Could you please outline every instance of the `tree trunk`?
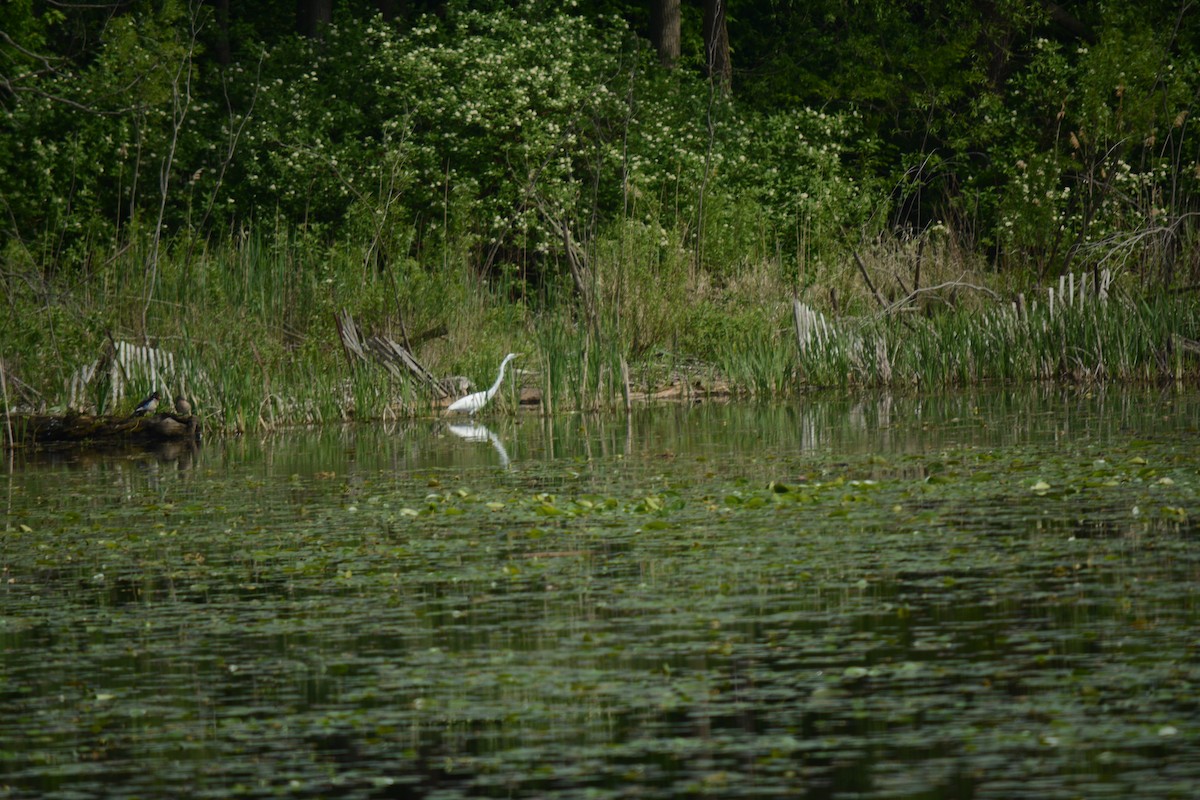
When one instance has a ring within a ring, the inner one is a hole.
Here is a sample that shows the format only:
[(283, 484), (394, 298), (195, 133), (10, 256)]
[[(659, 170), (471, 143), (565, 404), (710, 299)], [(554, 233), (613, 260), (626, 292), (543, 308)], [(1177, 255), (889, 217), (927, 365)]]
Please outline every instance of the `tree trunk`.
[(726, 0), (705, 0), (704, 9), (703, 31), (705, 44), (708, 77), (724, 91), (728, 91), (731, 83), (732, 70), (730, 57), (728, 33), (726, 26)]
[(394, 21), (400, 17), (403, 9), (404, 4), (403, 0), (375, 0), (375, 6), (382, 16), (385, 21)]
[(215, 8), (215, 17), (217, 29), (217, 38), (214, 55), (218, 65), (227, 66), (232, 62), (231, 48), (229, 35), (230, 25), (230, 15), (229, 0), (216, 0), (213, 4)]
[(323, 29), (332, 22), (333, 0), (296, 0), (296, 18), (297, 32), (308, 38), (321, 38), (323, 34)]
[(659, 57), (660, 64), (668, 69), (676, 67), (681, 51), (681, 19), (680, 0), (651, 0), (651, 38)]

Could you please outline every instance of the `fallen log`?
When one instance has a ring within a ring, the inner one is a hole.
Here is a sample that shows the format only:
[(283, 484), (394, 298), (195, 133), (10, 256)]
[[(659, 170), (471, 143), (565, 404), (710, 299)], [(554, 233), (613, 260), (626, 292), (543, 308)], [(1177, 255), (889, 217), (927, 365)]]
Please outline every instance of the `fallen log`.
[(406, 375), (414, 376), (431, 389), (438, 399), (444, 399), (448, 394), (445, 388), (433, 376), (407, 349), (389, 338), (380, 336), (371, 336), (365, 341), (366, 347), (385, 368), (395, 377), (402, 378)]
[[(438, 400), (444, 400), (450, 393), (416, 358), (408, 348), (387, 337), (375, 335), (366, 338), (348, 310), (342, 310), (335, 313), (335, 323), (347, 361), (352, 368), (369, 361), (368, 354), (397, 379), (414, 378), (429, 389)], [(445, 325), (417, 337), (419, 342), (427, 338), (445, 335)]]
[(8, 416), (4, 429), (11, 431), (12, 443), (30, 446), (54, 444), (78, 444), (124, 442), (142, 444), (171, 441), (198, 441), (201, 436), (200, 420), (194, 416), (184, 416), (165, 412), (150, 416), (99, 416), (75, 413), (60, 415), (32, 414), (17, 414)]

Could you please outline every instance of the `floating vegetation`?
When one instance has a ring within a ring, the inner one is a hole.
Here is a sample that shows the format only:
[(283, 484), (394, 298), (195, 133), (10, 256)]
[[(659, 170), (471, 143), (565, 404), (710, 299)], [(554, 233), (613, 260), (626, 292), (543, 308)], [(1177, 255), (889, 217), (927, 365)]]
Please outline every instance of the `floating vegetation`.
[(83, 461), (74, 469), (32, 464), (13, 474), (3, 542), (1, 769), (8, 797), (209, 795), (323, 797), (630, 796), (960, 797), (1189, 796), (1200, 777), (1195, 639), (1200, 559), (1194, 546), (1200, 503), (1200, 403), (1194, 395), (1060, 392), (806, 401), (802, 407), (676, 406), (610, 421), (584, 417), (527, 420), (464, 436), (424, 423), (384, 432), (374, 427), (208, 443), (187, 464), (167, 458)]

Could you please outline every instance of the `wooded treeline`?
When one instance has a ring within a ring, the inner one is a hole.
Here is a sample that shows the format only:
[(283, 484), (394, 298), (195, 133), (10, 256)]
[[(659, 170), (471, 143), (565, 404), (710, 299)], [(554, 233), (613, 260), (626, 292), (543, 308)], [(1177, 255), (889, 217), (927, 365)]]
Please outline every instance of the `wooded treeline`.
[[(1189, 136), (1200, 82), (1200, 23), (1193, 3), (1174, 1), (1056, 4), (1041, 0), (813, 1), (489, 3), (306, 0), (251, 3), (128, 0), (83, 3), (18, 0), (0, 8), (0, 167), (7, 259), (19, 251), (48, 269), (78, 264), (99, 242), (140, 232), (152, 238), (151, 258), (166, 236), (212, 237), (264, 222), (368, 238), (377, 254), (401, 255), (373, 224), (354, 232), (356, 216), (380, 214), (410, 230), (402, 255), (422, 259), (431, 235), (469, 245), (484, 272), (537, 251), (562, 253), (564, 232), (585, 249), (603, 225), (630, 214), (632, 198), (655, 196), (654, 221), (692, 242), (706, 231), (703, 194), (768, 219), (776, 250), (818, 259), (825, 248), (813, 236), (859, 239), (890, 229), (916, 234), (941, 225), (959, 246), (1001, 268), (1030, 269), (1039, 276), (1070, 270), (1114, 246), (1164, 282), (1194, 271), (1198, 138)], [(680, 153), (662, 153), (656, 135), (678, 144)], [(817, 170), (818, 180), (788, 175)], [(520, 130), (519, 154), (508, 148)]]

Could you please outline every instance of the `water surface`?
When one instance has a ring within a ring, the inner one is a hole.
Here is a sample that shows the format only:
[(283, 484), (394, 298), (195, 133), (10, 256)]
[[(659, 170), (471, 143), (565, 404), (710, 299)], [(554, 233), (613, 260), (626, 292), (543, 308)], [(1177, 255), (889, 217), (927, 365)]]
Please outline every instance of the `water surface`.
[(462, 420), (295, 432), (157, 452), (15, 454), (4, 477), (4, 528), (0, 546), (0, 797), (646, 797), (955, 798), (1196, 797), (1200, 781), (1197, 492), (1200, 481), (1200, 395), (1167, 391), (1028, 391), (925, 397), (812, 397), (788, 406), (700, 405), (644, 409), (629, 417), (486, 417), (473, 429)]

